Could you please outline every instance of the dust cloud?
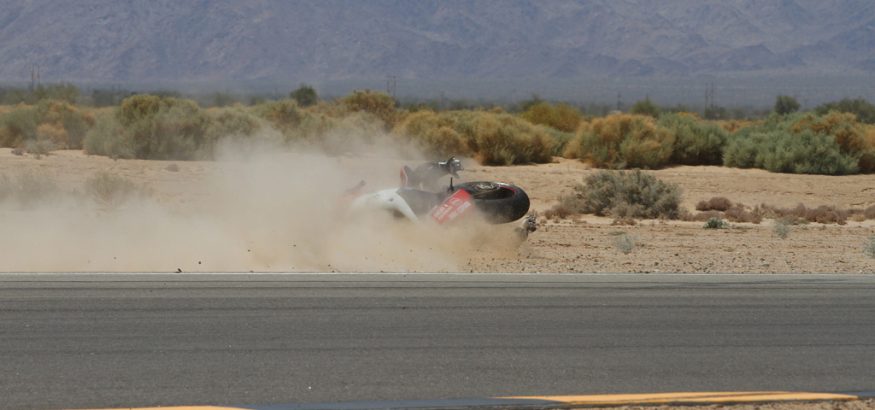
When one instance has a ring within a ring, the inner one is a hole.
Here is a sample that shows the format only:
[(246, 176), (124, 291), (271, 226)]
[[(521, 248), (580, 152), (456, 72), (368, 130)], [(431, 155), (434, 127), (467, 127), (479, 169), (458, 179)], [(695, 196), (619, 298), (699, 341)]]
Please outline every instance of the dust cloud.
[[(350, 216), (339, 201), (346, 189), (366, 180), (365, 192), (398, 186), (399, 166), (413, 162), (400, 158), (395, 149), (378, 149), (373, 146), (354, 155), (330, 156), (313, 149), (291, 149), (268, 145), (226, 143), (221, 147), (216, 161), (206, 163), (201, 176), (177, 182), (175, 192), (150, 192), (148, 187), (130, 187), (130, 181), (111, 177), (95, 190), (95, 174), (108, 175), (107, 170), (81, 176), (78, 185), (55, 175), (5, 173), (0, 176), (0, 272), (78, 271), (99, 272), (210, 272), (289, 271), (368, 272), (463, 271), (472, 256), (516, 248), (507, 242), (512, 226), (490, 226), (474, 220), (450, 228), (399, 220), (387, 212)], [(140, 161), (132, 164), (151, 163), (156, 161)]]

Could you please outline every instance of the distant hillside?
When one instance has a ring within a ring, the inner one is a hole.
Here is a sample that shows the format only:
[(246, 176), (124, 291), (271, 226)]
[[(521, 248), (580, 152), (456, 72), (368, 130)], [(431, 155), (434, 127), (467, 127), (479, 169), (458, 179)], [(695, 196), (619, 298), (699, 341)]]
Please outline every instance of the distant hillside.
[(74, 81), (284, 80), (293, 81), (335, 81), (360, 78), (383, 78), (389, 73), (405, 79), (512, 78), (553, 79), (597, 75), (636, 76), (789, 72), (827, 74), (875, 72), (875, 2), (868, 0), (676, 0), (522, 1), (518, 0), (440, 1), (376, 0), (359, 1), (177, 0), (122, 1), (108, 0), (1, 0), (0, 5), (0, 81), (27, 81), (33, 64), (38, 64), (44, 79)]

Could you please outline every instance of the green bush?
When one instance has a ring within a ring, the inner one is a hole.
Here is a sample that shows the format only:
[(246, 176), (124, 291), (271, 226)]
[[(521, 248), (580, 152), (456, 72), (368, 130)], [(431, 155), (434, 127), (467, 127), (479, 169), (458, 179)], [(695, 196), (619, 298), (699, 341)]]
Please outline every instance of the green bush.
[(853, 115), (831, 112), (821, 116), (810, 114), (798, 114), (783, 116), (772, 116), (760, 123), (741, 129), (730, 138), (724, 150), (724, 165), (745, 168), (753, 167), (766, 169), (775, 172), (806, 173), (836, 175), (875, 171), (875, 148), (869, 139), (865, 128), (857, 122)]
[(774, 221), (773, 229), (773, 233), (781, 239), (785, 239), (789, 236), (791, 229), (790, 225), (785, 219), (779, 219)]
[(724, 220), (718, 217), (710, 217), (706, 222), (703, 227), (706, 229), (725, 229), (729, 227), (729, 224)]
[(299, 106), (304, 107), (315, 105), (318, 101), (318, 96), (315, 90), (312, 86), (305, 84), (301, 84), (298, 88), (294, 90), (290, 93), (289, 97), (297, 102)]
[(438, 113), (428, 110), (424, 110), (410, 114), (396, 127), (395, 132), (410, 139), (419, 150), (432, 157), (444, 157), (452, 155), (471, 156), (473, 153), (468, 145), (468, 137), (457, 132), (459, 117), (448, 113)]
[(85, 135), (95, 122), (92, 115), (67, 102), (55, 100), (42, 100), (33, 106), (17, 106), (11, 111), (0, 115), (0, 146), (13, 147), (38, 144), (45, 145), (50, 145), (55, 148), (74, 149), (82, 148), (82, 143)]
[(511, 115), (507, 114), (493, 114), (481, 113), (476, 119), (472, 145), (476, 148), (478, 160), (483, 164), (492, 165), (507, 165), (531, 163), (546, 163), (552, 161), (553, 142), (549, 135), (541, 129)]
[(746, 168), (760, 168), (775, 172), (809, 174), (842, 175), (858, 172), (857, 161), (855, 157), (842, 153), (839, 146), (831, 136), (816, 134), (806, 131), (796, 135), (783, 131), (776, 130), (769, 132), (760, 132), (731, 138), (725, 150), (724, 164), (731, 167)]
[(209, 112), (210, 119), (207, 131), (208, 139), (212, 141), (227, 137), (248, 137), (256, 133), (260, 128), (260, 124), (257, 118), (244, 109), (239, 107), (216, 110)]
[(84, 140), (84, 149), (87, 154), (92, 155), (101, 155), (113, 158), (121, 158), (128, 159), (135, 158), (134, 140), (127, 134), (122, 126), (118, 121), (114, 113), (104, 113), (97, 116), (94, 127), (89, 130)]
[(818, 114), (823, 115), (831, 111), (836, 111), (844, 113), (853, 113), (861, 121), (868, 124), (875, 124), (875, 105), (862, 98), (854, 99), (850, 99), (846, 98), (836, 102), (832, 102), (820, 105), (815, 110)]
[(395, 125), (399, 117), (396, 108), (396, 101), (390, 96), (384, 93), (367, 90), (361, 91), (359, 90), (341, 99), (342, 105), (350, 111), (354, 112), (363, 111), (371, 114), (379, 118), (390, 128)]
[(660, 108), (647, 97), (643, 100), (637, 101), (631, 108), (629, 113), (639, 115), (644, 115), (652, 117), (658, 117), (660, 113)]
[(581, 121), (581, 114), (577, 108), (563, 103), (552, 104), (542, 101), (529, 105), (529, 107), (519, 116), (534, 124), (547, 126), (557, 130), (569, 133), (575, 132)]
[(577, 139), (569, 143), (569, 149), (565, 152), (574, 152), (579, 159), (590, 161), (594, 166), (619, 169), (626, 168), (658, 168), (668, 164), (672, 153), (675, 139), (670, 131), (658, 125), (653, 118), (637, 115), (615, 114), (607, 117), (595, 119), (588, 126), (582, 127)]
[(636, 245), (637, 239), (625, 232), (622, 232), (615, 236), (614, 243), (615, 248), (624, 254), (628, 254), (632, 252)]
[(285, 135), (292, 135), (301, 124), (306, 114), (298, 105), (294, 100), (285, 99), (287, 100), (270, 101), (256, 105), (253, 110), (258, 116), (266, 120), (272, 126)]
[(551, 156), (563, 156), (570, 142), (575, 138), (573, 133), (561, 131), (547, 126), (539, 126), (538, 128), (549, 136), (552, 140), (552, 147)]
[(39, 124), (40, 120), (38, 112), (35, 107), (25, 106), (20, 106), (7, 113), (0, 115), (0, 146), (7, 147), (16, 147), (22, 144), (26, 140), (31, 140), (36, 138), (36, 130)]
[(411, 140), (415, 145), (428, 154), (438, 156), (454, 155), (476, 156), (482, 164), (503, 165), (551, 162), (554, 148), (554, 141), (544, 127), (534, 125), (513, 115), (480, 111), (452, 111), (437, 113), (430, 111), (420, 111), (409, 115), (395, 128), (394, 133), (399, 136)]
[(664, 114), (658, 119), (658, 124), (673, 133), (675, 138), (670, 160), (673, 164), (696, 165), (719, 165), (723, 163), (723, 149), (729, 134), (722, 128), (715, 124), (698, 120), (689, 114)]
[(865, 241), (863, 249), (864, 254), (872, 258), (875, 258), (875, 235), (872, 235)]
[(782, 95), (778, 95), (776, 99), (773, 109), (774, 112), (779, 115), (785, 115), (793, 113), (799, 110), (800, 106), (798, 102), (794, 97), (790, 96)]
[(612, 216), (620, 218), (660, 218), (677, 219), (679, 215), (679, 207), (681, 199), (681, 191), (677, 185), (666, 183), (651, 175), (636, 171), (600, 171), (587, 177), (584, 184), (574, 186), (572, 194), (561, 198), (560, 206), (568, 212), (577, 213), (591, 213), (601, 216)]
[(207, 133), (210, 123), (210, 118), (194, 101), (153, 95), (137, 95), (125, 99), (114, 113), (114, 118), (102, 117), (92, 131), (86, 136), (85, 149), (90, 154), (106, 155), (119, 158), (158, 159), (163, 160), (174, 159), (181, 160), (194, 159), (204, 155), (202, 148), (210, 144)]
[(832, 111), (824, 115), (818, 116), (811, 114), (807, 114), (795, 117), (786, 125), (793, 133), (800, 133), (808, 130), (814, 133), (822, 135), (832, 136), (844, 154), (859, 154), (868, 148), (868, 143), (866, 140), (866, 130), (857, 120), (853, 114)]
[(67, 102), (52, 100), (42, 100), (36, 106), (37, 114), (42, 124), (51, 126), (64, 132), (55, 134), (52, 139), (55, 144), (60, 147), (70, 149), (81, 149), (86, 132), (94, 125), (94, 117), (89, 113), (85, 112), (73, 105)]

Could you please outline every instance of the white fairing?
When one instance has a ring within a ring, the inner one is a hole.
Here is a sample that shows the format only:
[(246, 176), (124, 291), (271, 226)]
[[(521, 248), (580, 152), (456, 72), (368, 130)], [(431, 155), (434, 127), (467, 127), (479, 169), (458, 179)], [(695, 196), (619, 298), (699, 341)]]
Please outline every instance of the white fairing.
[(357, 212), (378, 210), (387, 211), (391, 213), (397, 213), (413, 221), (418, 221), (418, 218), (410, 207), (402, 197), (397, 193), (397, 189), (388, 189), (362, 195), (354, 199), (350, 205), (351, 212)]

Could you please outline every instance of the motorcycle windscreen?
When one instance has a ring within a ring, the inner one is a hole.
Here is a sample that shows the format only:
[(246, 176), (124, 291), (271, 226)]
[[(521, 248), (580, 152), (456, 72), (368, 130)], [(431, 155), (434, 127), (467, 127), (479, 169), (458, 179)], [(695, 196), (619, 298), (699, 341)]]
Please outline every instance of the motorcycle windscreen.
[(464, 190), (459, 190), (447, 198), (439, 205), (432, 210), (430, 214), (433, 219), (439, 224), (444, 224), (473, 211), (474, 207), (472, 200), (471, 194)]

